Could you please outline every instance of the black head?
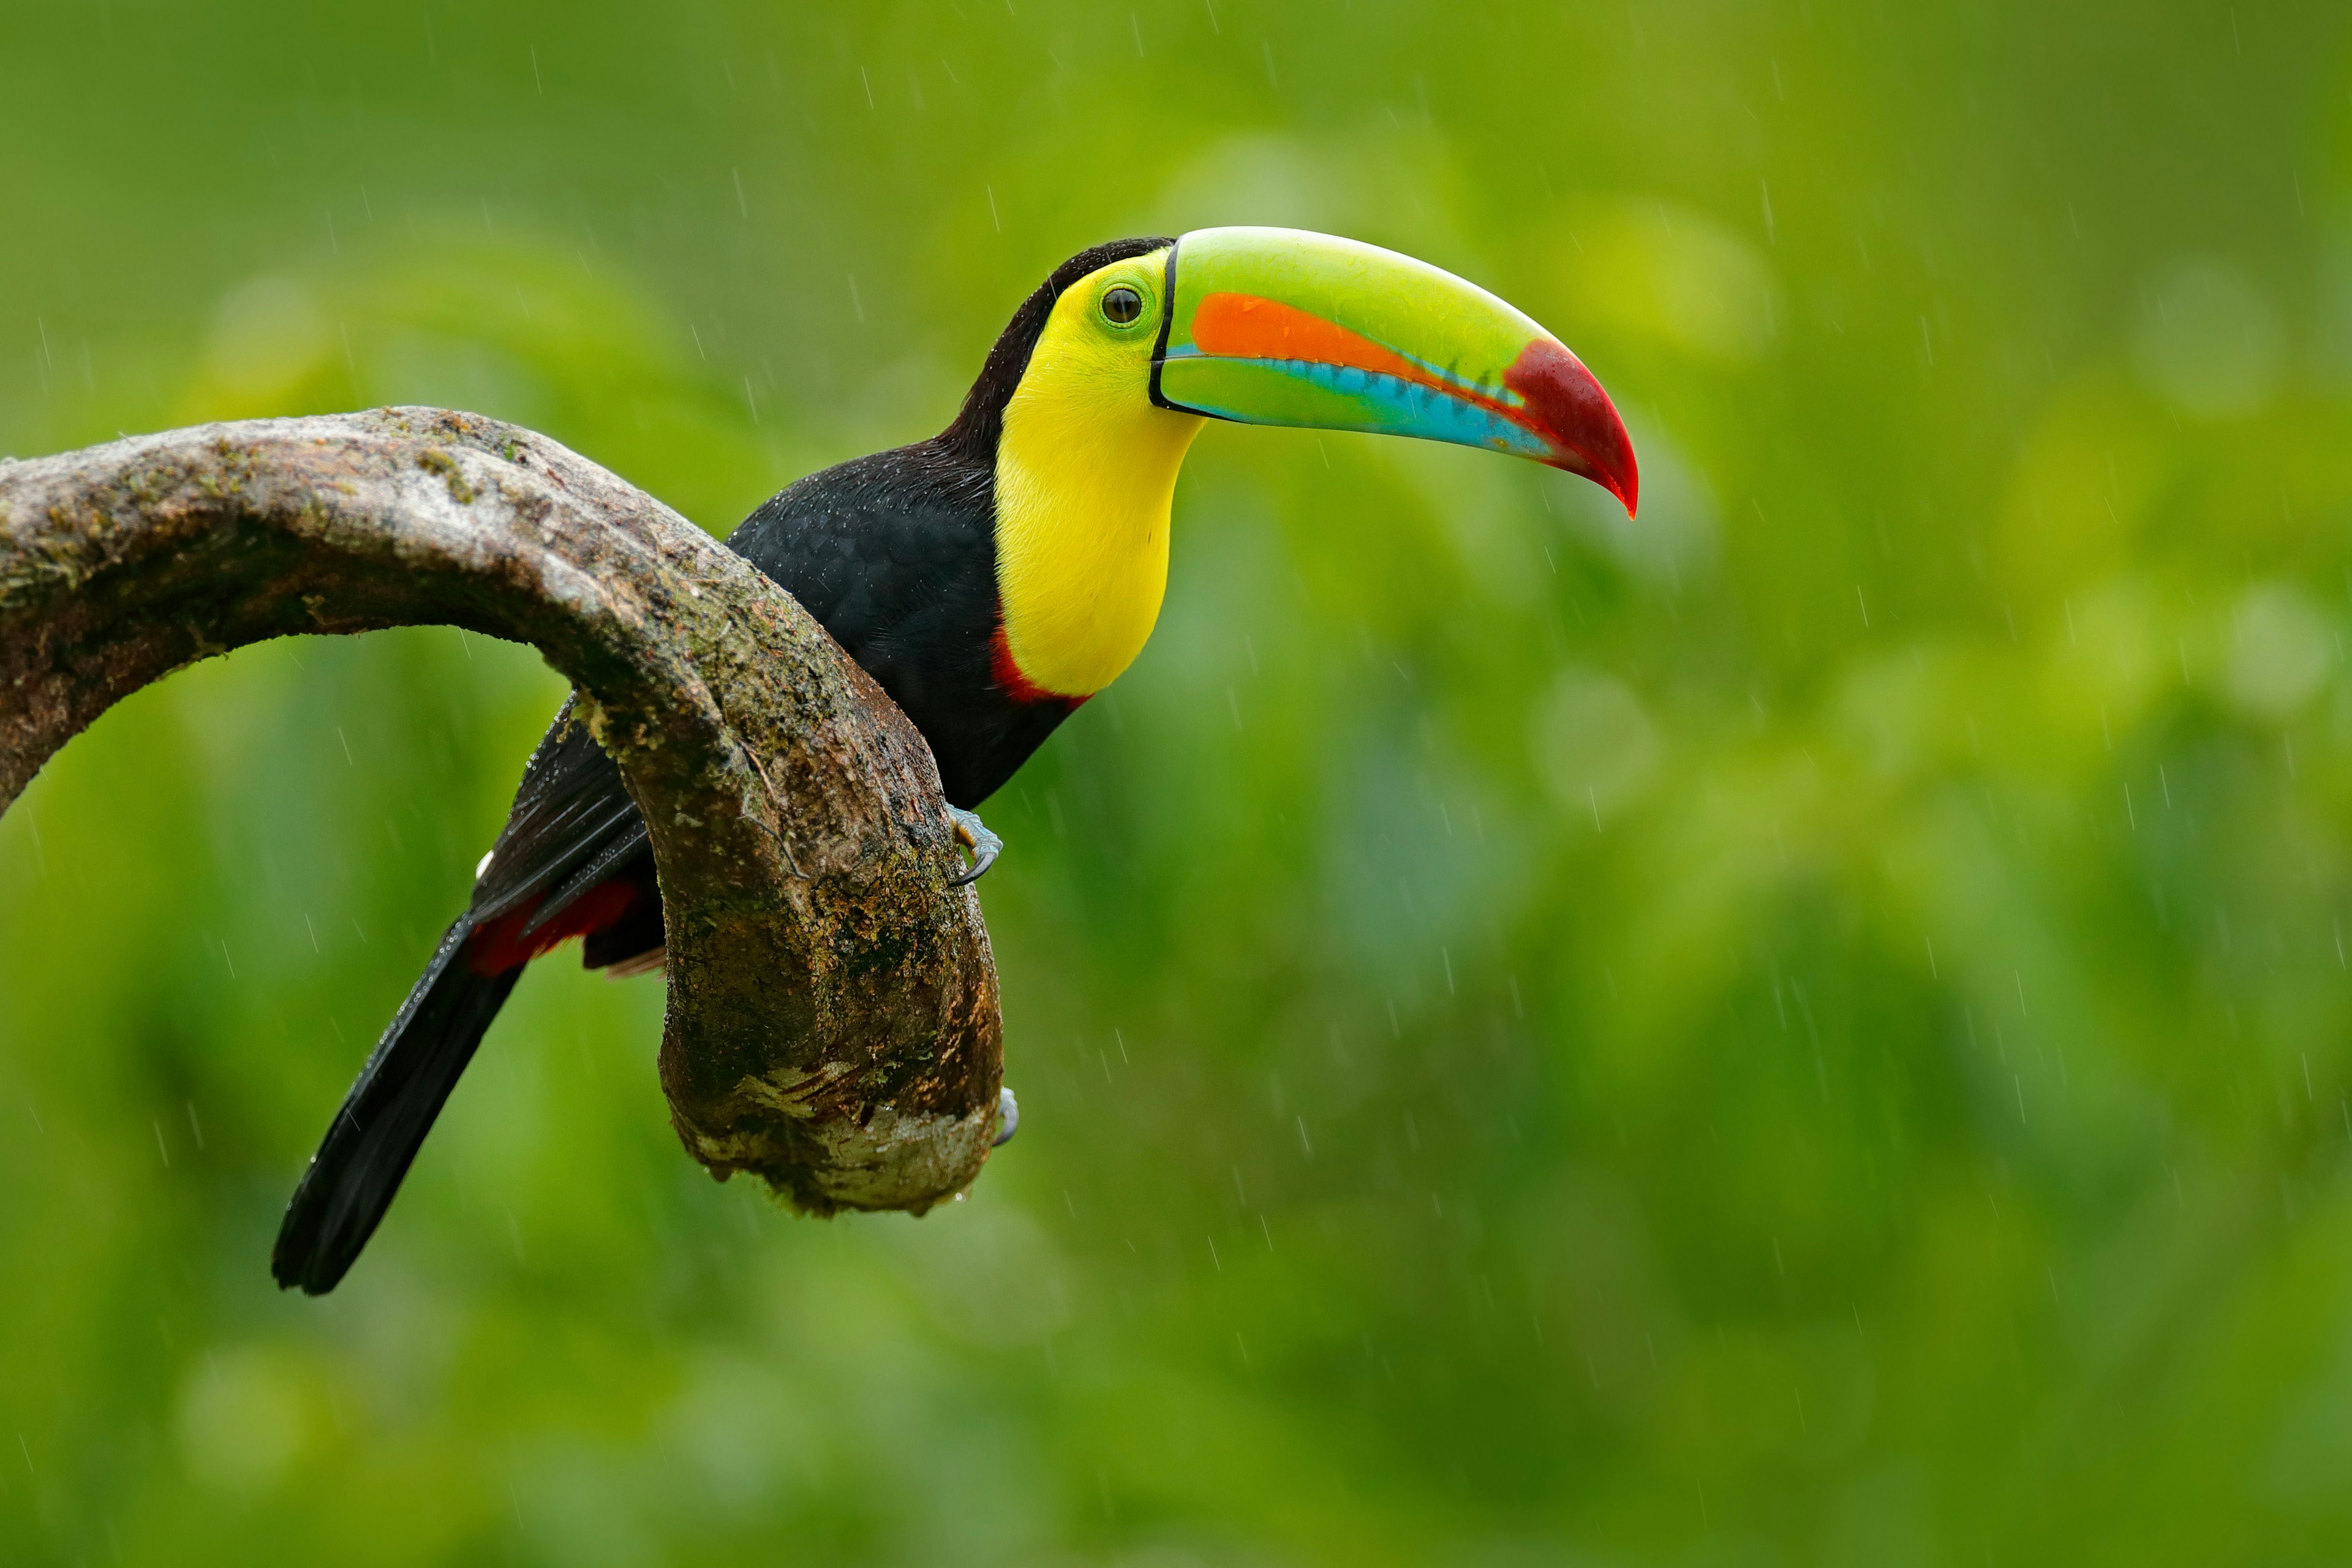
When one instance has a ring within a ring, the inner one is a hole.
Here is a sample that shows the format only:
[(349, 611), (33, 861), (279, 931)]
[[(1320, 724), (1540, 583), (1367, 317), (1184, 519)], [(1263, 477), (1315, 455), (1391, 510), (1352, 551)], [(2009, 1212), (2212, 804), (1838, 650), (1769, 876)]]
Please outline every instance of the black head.
[(1060, 296), (1069, 286), (1107, 266), (1166, 248), (1176, 242), (1169, 237), (1141, 237), (1111, 241), (1085, 249), (1058, 266), (1040, 287), (1023, 301), (992, 347), (957, 417), (937, 440), (968, 461), (993, 466), (1002, 432), (1003, 411), (1027, 369), (1031, 355)]

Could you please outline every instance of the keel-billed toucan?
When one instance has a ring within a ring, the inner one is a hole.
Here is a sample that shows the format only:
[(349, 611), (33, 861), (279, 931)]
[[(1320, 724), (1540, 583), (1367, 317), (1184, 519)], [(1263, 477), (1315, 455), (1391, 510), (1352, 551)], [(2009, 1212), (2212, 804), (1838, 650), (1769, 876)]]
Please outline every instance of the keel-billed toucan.
[[(1166, 582), (1172, 490), (1183, 456), (1207, 419), (1412, 436), (1517, 454), (1587, 477), (1634, 508), (1636, 461), (1622, 424), (1595, 377), (1554, 337), (1501, 300), (1438, 268), (1369, 245), (1296, 230), (1232, 227), (1098, 245), (1064, 262), (1014, 312), (951, 424), (934, 438), (841, 464), (793, 484), (755, 510), (727, 542), (796, 597), (898, 702), (929, 741), (947, 797), (983, 869), (997, 844), (971, 815), (1076, 707), (1127, 668), (1153, 628)], [(646, 829), (614, 765), (566, 708), (530, 759), (505, 827), (478, 868), (470, 906), (452, 925), (361, 1073), (292, 1198), (272, 1258), (278, 1281), (318, 1294), (334, 1288), (373, 1231), (455, 1082), (528, 962), (571, 937), (583, 938), (585, 964), (626, 972), (660, 963), (663, 913)]]

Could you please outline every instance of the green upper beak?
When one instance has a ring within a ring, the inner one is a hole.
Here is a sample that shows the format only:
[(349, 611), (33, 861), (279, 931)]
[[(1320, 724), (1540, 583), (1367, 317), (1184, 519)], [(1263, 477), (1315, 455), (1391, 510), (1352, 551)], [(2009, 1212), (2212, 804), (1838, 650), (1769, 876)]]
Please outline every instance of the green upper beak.
[(1264, 227), (1220, 227), (1184, 234), (1168, 255), (1160, 337), (1154, 356), (1150, 395), (1160, 405), (1240, 422), (1411, 436), (1516, 454), (1581, 475), (1610, 489), (1633, 514), (1638, 497), (1638, 466), (1623, 424), (1597, 380), (1568, 349), (1528, 317), (1482, 289), (1424, 262), (1360, 242), (1305, 231)]

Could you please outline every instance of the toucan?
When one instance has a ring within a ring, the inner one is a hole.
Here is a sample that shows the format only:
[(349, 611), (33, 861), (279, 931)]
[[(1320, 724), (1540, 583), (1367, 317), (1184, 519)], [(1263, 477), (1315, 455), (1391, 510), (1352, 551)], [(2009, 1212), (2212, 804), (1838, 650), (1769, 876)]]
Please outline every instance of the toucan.
[[(1222, 227), (1100, 244), (1064, 261), (1013, 313), (950, 424), (935, 437), (837, 465), (795, 482), (756, 509), (725, 542), (798, 600), (887, 692), (925, 736), (976, 878), (1002, 847), (973, 813), (1078, 706), (1129, 668), (1153, 628), (1166, 584), (1173, 489), (1184, 455), (1209, 420), (1413, 436), (1517, 455), (1585, 477), (1635, 510), (1637, 462), (1624, 426), (1596, 377), (1549, 331), (1495, 295), (1427, 263), (1354, 240), (1278, 227)], [(442, 1106), (528, 963), (571, 938), (583, 939), (584, 964), (624, 974), (659, 967), (665, 944), (661, 898), (646, 830), (618, 771), (566, 704), (529, 761), (507, 824), (477, 868), (472, 894), (365, 1063), (290, 1200), (272, 1257), (278, 1283), (320, 1295), (335, 1288), (377, 1226)]]

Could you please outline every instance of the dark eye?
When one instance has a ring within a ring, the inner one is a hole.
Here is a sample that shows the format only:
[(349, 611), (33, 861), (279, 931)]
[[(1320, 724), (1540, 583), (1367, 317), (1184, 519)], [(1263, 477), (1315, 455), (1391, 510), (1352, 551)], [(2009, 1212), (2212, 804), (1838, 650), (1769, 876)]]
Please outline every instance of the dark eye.
[(1105, 317), (1113, 323), (1123, 326), (1135, 322), (1142, 313), (1143, 304), (1141, 296), (1135, 289), (1122, 285), (1111, 288), (1102, 297), (1100, 307)]

